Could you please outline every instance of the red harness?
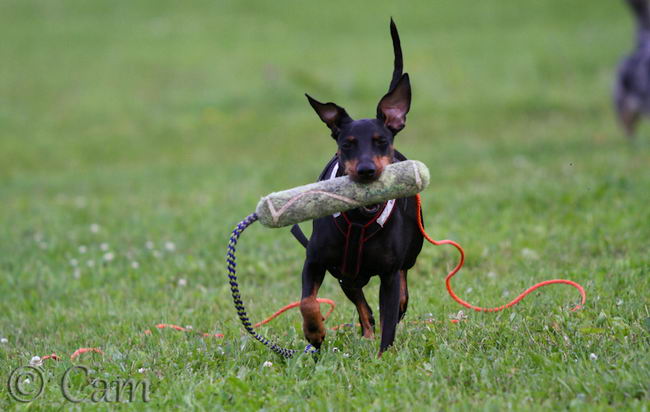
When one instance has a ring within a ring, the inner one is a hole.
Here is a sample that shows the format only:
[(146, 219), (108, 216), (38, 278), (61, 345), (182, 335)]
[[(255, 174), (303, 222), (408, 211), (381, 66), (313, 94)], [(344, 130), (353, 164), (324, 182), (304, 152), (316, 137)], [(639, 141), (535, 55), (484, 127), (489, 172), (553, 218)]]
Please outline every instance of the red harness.
[[(359, 223), (351, 221), (346, 212), (340, 213), (339, 217), (333, 217), (335, 225), (345, 238), (345, 242), (342, 261), (339, 269), (343, 274), (354, 277), (358, 275), (361, 266), (363, 249), (365, 242), (380, 231), (384, 226), (376, 222), (387, 207), (387, 201), (380, 206), (378, 211), (365, 223)], [(390, 209), (388, 217), (392, 215), (392, 208)]]
[[(332, 215), (334, 222), (337, 228), (345, 238), (344, 248), (342, 260), (339, 269), (342, 274), (353, 277), (357, 276), (360, 270), (362, 259), (363, 247), (366, 241), (379, 232), (392, 215), (396, 201), (390, 200), (378, 206), (377, 211), (373, 214), (368, 216), (368, 221), (364, 223), (353, 222), (346, 211)], [(336, 177), (339, 166), (338, 162), (335, 162), (329, 175), (328, 180)], [(359, 214), (363, 214), (365, 208), (361, 208)]]

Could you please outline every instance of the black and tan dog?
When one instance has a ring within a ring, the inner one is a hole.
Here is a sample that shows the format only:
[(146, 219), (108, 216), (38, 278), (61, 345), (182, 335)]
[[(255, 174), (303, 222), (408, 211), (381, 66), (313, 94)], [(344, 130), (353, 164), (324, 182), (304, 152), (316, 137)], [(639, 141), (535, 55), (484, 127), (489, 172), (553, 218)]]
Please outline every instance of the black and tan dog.
[[(380, 276), (380, 316), (381, 338), (379, 355), (393, 344), (397, 325), (406, 312), (408, 302), (407, 271), (414, 265), (422, 246), (423, 238), (418, 228), (416, 216), (416, 199), (412, 197), (392, 201), (314, 220), (312, 236), (308, 241), (297, 225), (293, 227), (292, 233), (306, 248), (306, 257), (302, 274), (302, 296), (300, 308), (303, 318), (303, 329), (306, 339), (318, 349), (323, 342), (326, 332), (316, 295), (327, 271), (337, 278), (346, 296), (355, 304), (358, 311), (362, 335), (371, 339), (374, 335), (375, 321), (362, 289), (374, 275)], [(393, 148), (394, 137), (404, 127), (411, 100), (411, 90), (408, 74), (402, 74), (402, 51), (396, 26), (392, 20), (390, 26), (394, 52), (394, 66), (393, 75), (388, 92), (378, 103), (376, 118), (353, 120), (343, 108), (333, 103), (321, 103), (307, 95), (310, 104), (329, 129), (338, 146), (338, 151), (322, 172), (319, 180), (346, 175), (356, 182), (367, 183), (378, 179), (386, 165), (407, 159)]]
[(614, 89), (614, 104), (619, 121), (629, 138), (634, 135), (640, 116), (650, 114), (650, 8), (647, 0), (626, 0), (636, 20), (636, 45), (634, 51), (628, 56), (623, 59), (619, 66)]

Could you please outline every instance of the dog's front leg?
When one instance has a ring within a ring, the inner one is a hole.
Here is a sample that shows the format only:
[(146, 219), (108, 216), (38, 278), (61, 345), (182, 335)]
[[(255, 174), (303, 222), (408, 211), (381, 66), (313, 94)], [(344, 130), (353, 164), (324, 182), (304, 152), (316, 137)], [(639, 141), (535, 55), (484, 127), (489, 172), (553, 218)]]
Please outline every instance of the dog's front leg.
[(321, 285), (326, 271), (325, 267), (307, 258), (304, 265), (302, 275), (302, 295), (300, 304), (300, 308), (303, 319), (303, 330), (305, 337), (311, 345), (318, 349), (320, 348), (325, 337), (325, 333), (324, 320), (320, 310), (320, 305), (317, 300), (318, 291)]
[(380, 295), (380, 314), (381, 338), (380, 349), (378, 355), (379, 358), (387, 348), (393, 344), (395, 337), (396, 327), (399, 320), (400, 298), (400, 274), (397, 270), (381, 276)]

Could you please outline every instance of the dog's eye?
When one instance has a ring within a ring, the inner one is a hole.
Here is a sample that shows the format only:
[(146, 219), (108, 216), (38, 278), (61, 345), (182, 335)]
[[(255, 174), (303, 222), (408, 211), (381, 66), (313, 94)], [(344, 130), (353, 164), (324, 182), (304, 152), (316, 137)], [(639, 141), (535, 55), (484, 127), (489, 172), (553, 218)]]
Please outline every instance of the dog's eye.
[(345, 150), (353, 148), (352, 147), (352, 143), (349, 141), (344, 141), (341, 145), (340, 147)]
[(384, 147), (388, 145), (388, 141), (384, 138), (379, 138), (374, 140), (375, 144), (379, 147)]

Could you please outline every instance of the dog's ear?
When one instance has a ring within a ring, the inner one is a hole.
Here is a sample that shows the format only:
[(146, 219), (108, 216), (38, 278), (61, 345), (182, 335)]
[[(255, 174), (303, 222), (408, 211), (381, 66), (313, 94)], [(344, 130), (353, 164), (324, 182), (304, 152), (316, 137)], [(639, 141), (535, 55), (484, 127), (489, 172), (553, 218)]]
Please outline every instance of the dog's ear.
[(326, 103), (322, 103), (314, 99), (307, 94), (305, 94), (310, 104), (323, 122), (330, 128), (332, 137), (337, 139), (342, 126), (346, 123), (352, 121), (352, 120), (343, 108), (331, 102)]
[(408, 74), (404, 73), (393, 89), (388, 92), (380, 101), (377, 107), (377, 118), (383, 121), (387, 128), (396, 134), (405, 127), (406, 115), (409, 112), (411, 99), (411, 88)]

